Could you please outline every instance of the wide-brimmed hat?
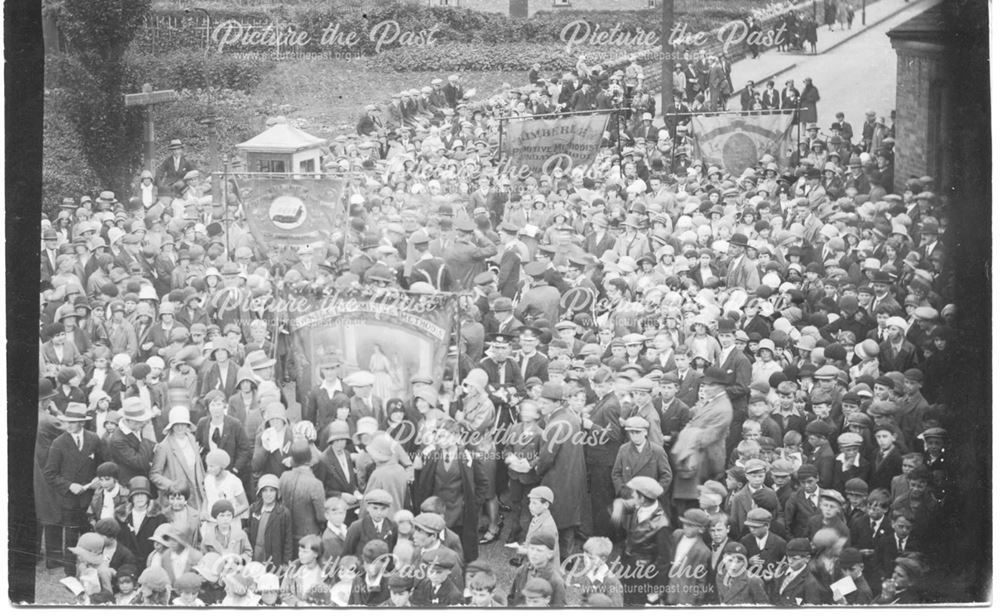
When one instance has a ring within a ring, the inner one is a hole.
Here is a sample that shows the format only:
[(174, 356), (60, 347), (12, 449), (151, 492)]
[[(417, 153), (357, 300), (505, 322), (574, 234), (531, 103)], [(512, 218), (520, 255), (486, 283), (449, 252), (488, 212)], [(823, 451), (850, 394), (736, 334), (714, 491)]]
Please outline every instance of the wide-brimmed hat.
[(262, 350), (256, 350), (247, 354), (247, 355), (244, 361), (244, 368), (248, 368), (251, 370), (258, 370), (274, 366), (277, 360), (268, 357), (266, 353)]
[(103, 552), (105, 545), (105, 537), (95, 532), (88, 532), (80, 536), (75, 547), (70, 547), (69, 550), (75, 554), (78, 558), (91, 565), (101, 565), (103, 562)]
[(122, 402), (121, 412), (123, 419), (135, 421), (147, 421), (153, 418), (152, 410), (138, 397), (127, 397)]
[(91, 418), (86, 405), (82, 403), (70, 402), (64, 412), (58, 416), (59, 420), (66, 422), (88, 422)]
[(166, 434), (170, 433), (173, 426), (180, 424), (188, 424), (192, 429), (196, 428), (190, 419), (190, 411), (187, 407), (181, 406), (177, 406), (170, 409), (168, 417), (168, 423), (163, 431)]

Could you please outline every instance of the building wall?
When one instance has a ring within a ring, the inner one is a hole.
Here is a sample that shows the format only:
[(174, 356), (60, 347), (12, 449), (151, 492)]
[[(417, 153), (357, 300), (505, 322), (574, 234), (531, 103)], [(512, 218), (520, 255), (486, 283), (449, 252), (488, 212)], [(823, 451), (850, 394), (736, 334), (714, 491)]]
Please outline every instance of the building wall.
[(946, 145), (940, 132), (945, 124), (943, 116), (946, 111), (942, 104), (945, 93), (943, 85), (943, 64), (938, 50), (931, 46), (897, 41), (897, 70), (895, 183), (897, 190), (902, 188), (907, 178), (914, 176), (930, 175), (940, 179), (943, 167), (943, 153)]
[[(569, 0), (565, 3), (561, 0), (526, 0), (528, 17), (539, 11), (556, 11), (561, 9), (582, 11), (595, 10), (637, 10), (650, 8), (650, 0)], [(507, 0), (426, 0), (431, 7), (438, 4), (488, 12), (495, 12), (509, 14), (512, 2)]]

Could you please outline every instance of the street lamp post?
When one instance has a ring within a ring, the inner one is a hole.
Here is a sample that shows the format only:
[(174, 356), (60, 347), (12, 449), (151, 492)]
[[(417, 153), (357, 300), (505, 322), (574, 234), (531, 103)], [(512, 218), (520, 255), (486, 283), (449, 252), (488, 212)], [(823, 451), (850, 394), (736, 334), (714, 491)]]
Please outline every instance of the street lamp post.
[(866, 25), (866, 0), (862, 0), (862, 18), (861, 20), (862, 26)]

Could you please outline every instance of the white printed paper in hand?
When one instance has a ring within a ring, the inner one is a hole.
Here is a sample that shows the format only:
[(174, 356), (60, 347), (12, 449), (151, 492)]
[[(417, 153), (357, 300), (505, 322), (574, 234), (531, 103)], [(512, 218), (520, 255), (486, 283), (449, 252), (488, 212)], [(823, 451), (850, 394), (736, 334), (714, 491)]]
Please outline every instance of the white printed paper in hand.
[(84, 593), (85, 591), (83, 584), (75, 577), (67, 577), (60, 580), (60, 583), (67, 587), (74, 596), (77, 596)]
[(835, 597), (844, 597), (858, 589), (855, 584), (853, 578), (846, 576), (833, 583), (830, 587)]
[(280, 448), (283, 440), (283, 435), (278, 433), (274, 428), (269, 427), (262, 432), (261, 437), (261, 444), (268, 453), (272, 453)]

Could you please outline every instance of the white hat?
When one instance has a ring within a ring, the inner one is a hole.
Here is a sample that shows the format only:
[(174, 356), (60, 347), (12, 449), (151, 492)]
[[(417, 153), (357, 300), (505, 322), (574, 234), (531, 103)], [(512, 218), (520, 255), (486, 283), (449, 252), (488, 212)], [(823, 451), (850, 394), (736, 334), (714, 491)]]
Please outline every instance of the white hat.
[(345, 384), (351, 387), (365, 387), (374, 385), (375, 377), (371, 372), (362, 370), (363, 371), (354, 372), (344, 379)]
[(905, 332), (908, 326), (906, 322), (903, 318), (896, 316), (888, 318), (886, 322), (886, 327), (897, 327)]
[(164, 430), (164, 434), (168, 434), (174, 425), (181, 424), (188, 424), (193, 430), (195, 426), (190, 420), (190, 412), (188, 408), (183, 406), (178, 406), (170, 409), (168, 419), (168, 423)]

